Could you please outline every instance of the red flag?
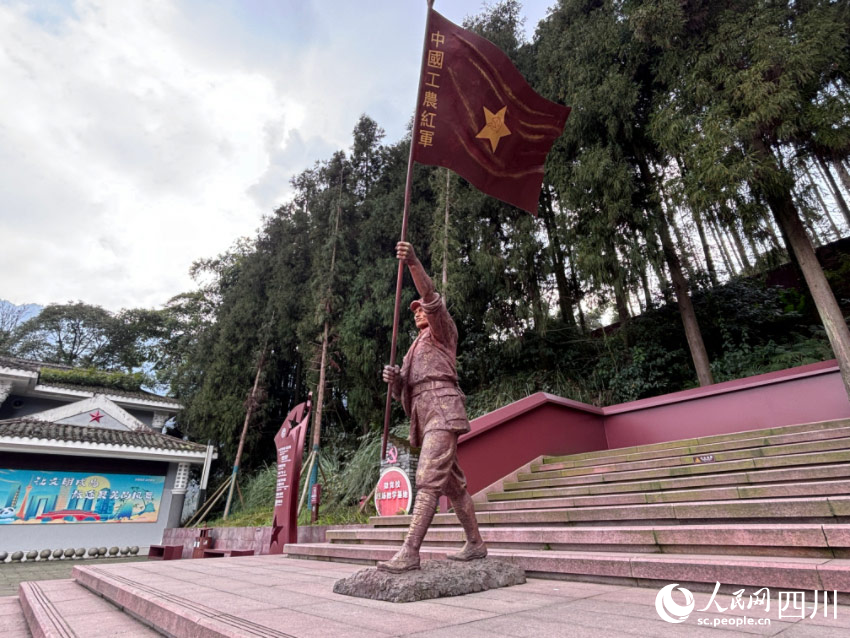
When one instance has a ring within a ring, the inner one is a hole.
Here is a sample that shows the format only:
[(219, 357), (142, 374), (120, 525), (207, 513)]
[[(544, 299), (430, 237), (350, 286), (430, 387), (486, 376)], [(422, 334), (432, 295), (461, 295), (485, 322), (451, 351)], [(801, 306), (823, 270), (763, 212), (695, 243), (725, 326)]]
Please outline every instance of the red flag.
[(413, 159), (424, 164), (443, 166), (455, 171), (483, 192), (536, 215), (546, 156), (555, 140), (561, 135), (570, 109), (543, 98), (534, 91), (504, 53), (489, 41), (458, 26), (429, 8), (429, 24), (420, 80), (419, 99), (413, 131)]

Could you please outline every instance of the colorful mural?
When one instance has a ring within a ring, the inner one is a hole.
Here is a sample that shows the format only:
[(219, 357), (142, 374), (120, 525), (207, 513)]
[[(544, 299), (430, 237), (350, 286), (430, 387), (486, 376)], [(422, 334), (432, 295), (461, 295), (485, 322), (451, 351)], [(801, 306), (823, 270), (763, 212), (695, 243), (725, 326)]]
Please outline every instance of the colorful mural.
[(0, 525), (11, 524), (95, 523), (112, 523), (121, 522), (142, 523), (155, 522), (158, 516), (163, 492), (165, 477), (129, 474), (98, 474), (90, 473), (0, 469)]

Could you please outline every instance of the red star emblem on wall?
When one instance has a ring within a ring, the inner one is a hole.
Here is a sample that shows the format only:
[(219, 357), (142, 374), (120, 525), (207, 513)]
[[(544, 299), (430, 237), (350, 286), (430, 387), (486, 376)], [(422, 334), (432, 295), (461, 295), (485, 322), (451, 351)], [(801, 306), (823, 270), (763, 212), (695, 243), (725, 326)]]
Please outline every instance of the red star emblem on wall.
[(91, 417), (90, 422), (95, 422), (100, 423), (101, 419), (106, 415), (103, 414), (98, 410), (97, 409), (95, 413), (90, 413), (89, 416)]

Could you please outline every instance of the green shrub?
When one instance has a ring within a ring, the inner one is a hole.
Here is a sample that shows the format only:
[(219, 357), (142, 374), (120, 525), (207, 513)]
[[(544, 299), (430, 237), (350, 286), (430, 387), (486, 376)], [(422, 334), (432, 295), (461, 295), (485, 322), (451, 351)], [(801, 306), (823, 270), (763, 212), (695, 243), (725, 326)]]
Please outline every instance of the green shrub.
[(62, 369), (42, 368), (39, 374), (39, 382), (45, 384), (55, 383), (88, 386), (95, 386), (126, 391), (137, 392), (141, 390), (146, 381), (144, 373), (128, 373), (113, 371), (106, 371), (88, 368), (70, 369), (66, 370)]
[(785, 343), (777, 343), (771, 340), (766, 343), (753, 346), (745, 344), (727, 352), (712, 362), (711, 367), (716, 382), (726, 381), (818, 362), (830, 359), (833, 355), (822, 328), (813, 328), (811, 336), (797, 335), (797, 339), (791, 340)]

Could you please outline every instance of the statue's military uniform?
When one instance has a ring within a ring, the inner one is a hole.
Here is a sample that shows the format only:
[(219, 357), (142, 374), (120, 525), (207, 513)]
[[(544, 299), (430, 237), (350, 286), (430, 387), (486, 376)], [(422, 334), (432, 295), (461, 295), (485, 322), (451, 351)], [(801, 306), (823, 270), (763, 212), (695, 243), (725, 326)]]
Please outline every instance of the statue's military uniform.
[(410, 418), (410, 443), (421, 449), (416, 476), (417, 493), (411, 524), (402, 549), (390, 561), (379, 563), (377, 568), (396, 573), (419, 567), (419, 548), (433, 517), (439, 496), (444, 493), (449, 499), (467, 538), (464, 549), (448, 558), (465, 561), (485, 557), (487, 552), (477, 526), (473, 502), (467, 491), (466, 479), (457, 461), (457, 437), (471, 430), (465, 408), (465, 398), (458, 386), (456, 369), (457, 329), (441, 296), (435, 294), (429, 303), (419, 299), (411, 304), (411, 311), (421, 307), (427, 318), (428, 327), (421, 330), (405, 357), (399, 374), (393, 386), (393, 396), (402, 402), (405, 412)]
[[(456, 460), (456, 437), (471, 430), (465, 408), (465, 398), (458, 386), (456, 369), (457, 329), (440, 295), (431, 302), (413, 301), (412, 308), (419, 304), (427, 315), (429, 327), (421, 331), (404, 358), (400, 376), (400, 384), (395, 387), (396, 398), (400, 398), (405, 411), (410, 418), (410, 442), (413, 447), (422, 447), (416, 477), (417, 490), (433, 491), (438, 497), (442, 492), (451, 497), (461, 490), (466, 490), (466, 480)], [(440, 433), (454, 433), (450, 437)]]

